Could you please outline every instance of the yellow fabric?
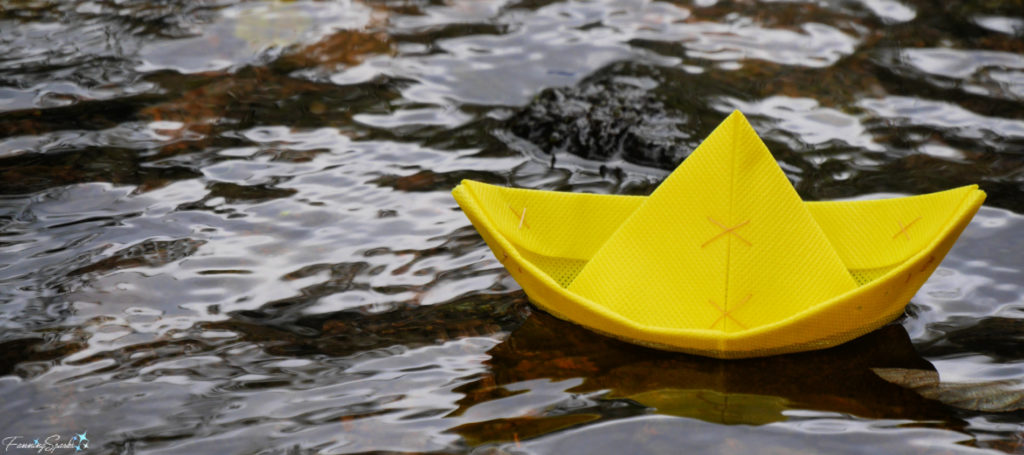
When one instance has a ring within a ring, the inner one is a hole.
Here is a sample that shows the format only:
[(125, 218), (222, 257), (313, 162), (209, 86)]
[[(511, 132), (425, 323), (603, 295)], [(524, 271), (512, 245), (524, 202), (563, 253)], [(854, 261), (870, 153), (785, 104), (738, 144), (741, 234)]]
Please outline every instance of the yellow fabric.
[(866, 333), (896, 318), (943, 257), (985, 199), (975, 185), (921, 196), (867, 201), (803, 202), (742, 114), (734, 112), (648, 197), (597, 195), (506, 188), (465, 180), (452, 193), (497, 257), (537, 305), (555, 315), (609, 335), (645, 345), (724, 358), (738, 358), (829, 347)]
[[(856, 287), (854, 280), (763, 143), (740, 113), (735, 113), (725, 120), (610, 237), (568, 289), (590, 300), (602, 302), (607, 308), (641, 324), (668, 328), (719, 329), (730, 332), (770, 323)], [(661, 304), (661, 302), (703, 302), (703, 307)], [(814, 270), (815, 274), (793, 275), (793, 270)]]
[[(926, 246), (942, 229), (946, 224), (952, 222), (949, 208), (957, 205), (975, 187), (963, 187), (957, 189), (917, 196), (875, 200), (836, 202), (838, 201), (809, 202), (805, 204), (849, 269), (870, 269), (895, 266)], [(882, 222), (850, 222), (863, 219)]]

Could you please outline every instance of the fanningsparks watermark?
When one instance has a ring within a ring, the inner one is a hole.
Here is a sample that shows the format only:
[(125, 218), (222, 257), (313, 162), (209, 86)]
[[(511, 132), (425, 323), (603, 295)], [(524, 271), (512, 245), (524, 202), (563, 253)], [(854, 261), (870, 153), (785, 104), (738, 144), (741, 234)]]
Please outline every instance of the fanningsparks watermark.
[(75, 452), (80, 452), (88, 448), (89, 439), (87, 437), (87, 431), (83, 431), (83, 433), (75, 434), (69, 438), (65, 439), (59, 434), (54, 434), (43, 439), (34, 438), (34, 439), (25, 438), (21, 436), (8, 436), (0, 440), (0, 444), (3, 448), (5, 453), (13, 451), (29, 450), (38, 453), (54, 453), (59, 450), (72, 450)]

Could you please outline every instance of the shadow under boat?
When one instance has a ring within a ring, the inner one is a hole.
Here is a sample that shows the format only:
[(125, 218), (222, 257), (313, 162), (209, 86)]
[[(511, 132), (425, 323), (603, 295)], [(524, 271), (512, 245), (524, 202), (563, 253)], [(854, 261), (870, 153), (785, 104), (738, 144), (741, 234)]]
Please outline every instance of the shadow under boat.
[[(641, 405), (645, 412), (694, 418), (716, 423), (758, 425), (791, 419), (786, 411), (805, 410), (870, 418), (957, 421), (950, 408), (880, 378), (872, 369), (897, 368), (934, 371), (934, 366), (918, 354), (904, 328), (897, 324), (891, 324), (855, 340), (831, 349), (770, 357), (738, 360), (722, 360), (644, 348), (599, 335), (541, 312), (535, 312), (504, 341), (490, 350), (490, 375), (456, 390), (466, 395), (455, 415), (495, 397), (509, 395), (500, 391), (504, 386), (537, 379), (553, 381), (580, 378), (582, 382), (567, 392), (599, 396), (601, 400), (623, 401)], [(492, 432), (502, 426), (482, 423), (462, 425), (454, 430), (472, 441), (511, 440), (513, 435), (475, 434), (481, 432)], [(598, 415), (586, 420), (599, 420), (608, 416)]]

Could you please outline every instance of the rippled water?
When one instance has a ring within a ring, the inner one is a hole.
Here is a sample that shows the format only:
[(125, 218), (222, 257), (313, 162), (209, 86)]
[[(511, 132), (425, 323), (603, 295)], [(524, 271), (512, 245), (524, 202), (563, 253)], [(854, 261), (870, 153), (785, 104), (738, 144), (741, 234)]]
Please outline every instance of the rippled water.
[[(897, 0), (780, 1), (496, 0), (237, 1), (14, 0), (0, 5), (0, 437), (31, 439), (87, 432), (89, 453), (689, 453), (939, 453), (1024, 451), (1024, 411), (964, 409), (882, 380), (872, 368), (936, 369), (944, 382), (1005, 381), (1024, 389), (1024, 24), (1020, 0), (956, 3)], [(749, 116), (806, 200), (921, 193), (977, 182), (990, 194), (986, 205), (898, 323), (833, 350), (745, 361), (720, 361), (653, 351), (604, 338), (536, 311), (457, 208), (448, 191), (462, 178), (540, 189), (639, 194), (649, 192), (728, 112), (738, 107)]]

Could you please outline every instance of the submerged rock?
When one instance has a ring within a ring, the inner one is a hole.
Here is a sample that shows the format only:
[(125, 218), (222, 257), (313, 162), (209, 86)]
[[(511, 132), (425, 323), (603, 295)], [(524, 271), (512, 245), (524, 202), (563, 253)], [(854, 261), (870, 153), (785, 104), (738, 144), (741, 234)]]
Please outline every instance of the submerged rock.
[(688, 120), (687, 115), (667, 105), (665, 95), (657, 90), (660, 85), (657, 73), (649, 68), (636, 68), (632, 65), (616, 65), (585, 80), (577, 86), (545, 89), (526, 107), (508, 119), (506, 126), (511, 133), (534, 144), (542, 151), (554, 157), (563, 152), (598, 161), (611, 161), (620, 159), (631, 163), (668, 169), (674, 168), (693, 147), (691, 135), (684, 130)]

